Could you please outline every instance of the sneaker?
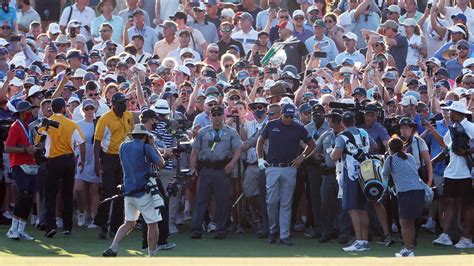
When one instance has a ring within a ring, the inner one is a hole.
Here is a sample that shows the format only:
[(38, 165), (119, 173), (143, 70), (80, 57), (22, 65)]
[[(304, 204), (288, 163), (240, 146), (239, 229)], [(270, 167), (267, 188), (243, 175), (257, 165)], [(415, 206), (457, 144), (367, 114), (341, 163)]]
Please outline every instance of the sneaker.
[(83, 227), (85, 224), (85, 214), (80, 212), (78, 215), (77, 219), (77, 223), (79, 227)]
[(366, 243), (362, 243), (356, 240), (351, 244), (352, 245), (343, 248), (342, 250), (348, 252), (356, 252), (369, 251), (368, 244)]
[(69, 236), (71, 235), (71, 231), (69, 230), (64, 230), (62, 233), (64, 234), (62, 235)]
[(402, 248), (399, 252), (395, 253), (395, 257), (413, 257), (415, 256), (413, 250), (410, 250), (406, 248)]
[(6, 219), (11, 220), (13, 216), (11, 211), (5, 211), (3, 214), (3, 215)]
[(60, 217), (56, 217), (56, 224), (57, 228), (62, 228), (63, 226), (63, 219)]
[(474, 244), (472, 243), (471, 239), (470, 239), (463, 237), (462, 237), (455, 246), (455, 247), (459, 249), (474, 248)]
[(176, 246), (176, 244), (171, 242), (168, 242), (168, 243), (160, 245), (157, 246), (157, 251), (160, 250), (170, 250), (175, 248)]
[(53, 229), (45, 233), (45, 237), (48, 238), (53, 238), (56, 233), (57, 233), (55, 229)]
[(95, 229), (99, 227), (93, 223), (90, 223), (87, 227), (87, 229)]
[(190, 211), (186, 211), (185, 213), (184, 211), (184, 221), (188, 221), (192, 220), (192, 215)]
[(436, 233), (436, 222), (431, 219), (433, 218), (429, 218), (426, 222), (425, 224), (421, 225), (422, 228), (433, 233)]
[(284, 239), (280, 239), (280, 244), (288, 246), (293, 246), (293, 242), (288, 238), (282, 238)]
[(453, 244), (448, 234), (442, 233), (438, 238), (432, 241), (433, 245), (446, 246), (452, 246)]
[(213, 231), (217, 230), (217, 226), (214, 222), (210, 222), (207, 227), (208, 227), (207, 230), (209, 233), (211, 232), (215, 232)]
[(294, 226), (294, 230), (300, 232), (305, 231), (306, 229), (305, 224), (301, 222), (300, 223), (296, 223)]
[(108, 231), (107, 229), (101, 228), (101, 229), (98, 236), (100, 240), (101, 239), (105, 239), (103, 240), (107, 239), (107, 235)]
[(13, 230), (11, 227), (6, 234), (9, 239), (18, 240), (20, 240), (19, 233), (17, 230)]
[(392, 224), (391, 228), (393, 233), (398, 233), (399, 232), (398, 227), (396, 224), (397, 223), (392, 223)]
[(24, 231), (22, 232), (18, 232), (19, 234), (20, 239), (28, 241), (33, 241), (36, 240)]
[(117, 252), (115, 252), (111, 249), (109, 248), (103, 252), (102, 255), (104, 257), (115, 257), (117, 256)]
[(170, 223), (169, 226), (169, 233), (171, 234), (175, 234), (179, 233), (179, 231), (174, 223)]
[(35, 215), (31, 215), (30, 220), (30, 224), (31, 226), (35, 226), (37, 220), (37, 216)]
[(391, 246), (395, 242), (390, 235), (389, 235), (382, 237), (380, 241), (377, 241), (377, 244), (383, 245), (387, 247)]
[(181, 212), (177, 214), (176, 219), (176, 223), (174, 224), (179, 225), (183, 225), (184, 223), (184, 218), (182, 213)]

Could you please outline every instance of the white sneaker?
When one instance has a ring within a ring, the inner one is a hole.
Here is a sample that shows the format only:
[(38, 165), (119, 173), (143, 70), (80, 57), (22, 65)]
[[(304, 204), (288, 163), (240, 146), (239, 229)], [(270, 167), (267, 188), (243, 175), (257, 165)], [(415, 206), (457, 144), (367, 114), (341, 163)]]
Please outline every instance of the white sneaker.
[(432, 241), (433, 245), (450, 246), (454, 245), (453, 244), (452, 241), (449, 236), (448, 234), (442, 233), (438, 238)]
[(398, 225), (397, 227), (396, 223), (392, 223), (392, 224), (391, 228), (393, 233), (398, 233)]
[(12, 213), (13, 212), (7, 211), (3, 213), (3, 216), (8, 219), (11, 220), (13, 216)]
[(19, 236), (19, 232), (17, 230), (13, 230), (11, 227), (6, 234), (8, 238), (15, 240), (19, 240), (20, 239)]
[(426, 223), (420, 226), (422, 227), (422, 228), (433, 233), (437, 232), (436, 231), (436, 222), (430, 218), (426, 221)]
[(395, 253), (395, 257), (413, 257), (415, 256), (413, 251), (406, 248), (402, 248), (399, 252)]
[(364, 243), (365, 244), (358, 242), (356, 239), (351, 245), (343, 248), (342, 250), (348, 252), (356, 252), (369, 251), (368, 245)]
[(37, 218), (37, 216), (35, 215), (31, 215), (30, 220), (30, 225), (35, 226)]
[(36, 240), (24, 231), (22, 232), (18, 232), (19, 234), (20, 239), (29, 241), (33, 241)]
[(463, 237), (462, 237), (455, 246), (455, 247), (459, 249), (474, 248), (474, 244), (472, 243), (471, 239), (470, 239)]
[(179, 233), (179, 231), (174, 223), (170, 223), (169, 226), (169, 232), (170, 234), (174, 234)]
[(87, 227), (87, 229), (95, 229), (99, 227), (93, 223), (90, 223)]
[(83, 227), (85, 224), (85, 218), (86, 218), (84, 213), (79, 213), (77, 219), (78, 220), (77, 223), (79, 227)]
[(183, 225), (184, 221), (183, 215), (181, 212), (177, 214), (176, 221), (176, 225)]
[(190, 211), (186, 211), (185, 213), (184, 211), (184, 221), (188, 221), (192, 220), (192, 215)]
[(60, 217), (56, 217), (56, 225), (58, 228), (62, 228), (63, 226), (63, 219)]
[(210, 222), (208, 225), (208, 231), (209, 233), (211, 232), (215, 232), (213, 231), (217, 230), (217, 226), (214, 222)]

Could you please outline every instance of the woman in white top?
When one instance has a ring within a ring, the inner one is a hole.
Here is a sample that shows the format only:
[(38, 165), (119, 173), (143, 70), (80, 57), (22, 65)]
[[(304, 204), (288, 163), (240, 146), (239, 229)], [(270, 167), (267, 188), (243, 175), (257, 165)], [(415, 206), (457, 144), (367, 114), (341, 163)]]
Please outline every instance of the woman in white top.
[(408, 18), (402, 23), (405, 28), (406, 35), (409, 45), (406, 60), (406, 65), (416, 65), (418, 61), (423, 60), (427, 55), (427, 48), (426, 41), (425, 37), (421, 36), (421, 31), (415, 19), (411, 18)]
[[(87, 221), (93, 221), (98, 209), (99, 201), (99, 188), (101, 184), (101, 178), (96, 175), (94, 169), (94, 153), (93, 149), (94, 129), (95, 128), (94, 124), (95, 112), (97, 108), (94, 101), (90, 99), (85, 99), (82, 105), (82, 111), (84, 114), (84, 120), (77, 122), (78, 125), (81, 129), (86, 139), (86, 156), (85, 165), (81, 165), (78, 162), (74, 188), (76, 200), (77, 200), (79, 209), (78, 220), (78, 226), (82, 226), (86, 225)], [(95, 226), (92, 222), (87, 228), (94, 228)]]

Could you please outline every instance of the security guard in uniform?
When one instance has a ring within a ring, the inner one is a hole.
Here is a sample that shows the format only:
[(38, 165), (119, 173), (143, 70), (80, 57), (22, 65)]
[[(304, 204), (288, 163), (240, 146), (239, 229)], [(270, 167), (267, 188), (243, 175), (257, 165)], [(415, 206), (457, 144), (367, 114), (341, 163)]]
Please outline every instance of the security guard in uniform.
[[(131, 112), (126, 111), (126, 96), (122, 93), (115, 93), (112, 97), (112, 109), (104, 114), (97, 122), (94, 138), (94, 145), (95, 169), (97, 176), (102, 172), (102, 191), (101, 200), (110, 197), (116, 193), (116, 187), (123, 181), (123, 174), (119, 156), (119, 148), (126, 138), (126, 134), (132, 131), (134, 124), (134, 119)], [(105, 239), (108, 231), (107, 221), (109, 217), (110, 203), (104, 203), (99, 208), (94, 223), (102, 228), (98, 238)], [(110, 228), (112, 234), (116, 232), (123, 222), (124, 215), (123, 210), (123, 199), (119, 199), (114, 201), (111, 217)]]
[[(52, 238), (56, 233), (56, 211), (56, 196), (60, 186), (62, 190), (63, 218), (64, 222), (63, 231), (63, 235), (70, 235), (72, 229), (74, 176), (76, 167), (74, 160), (74, 149), (75, 145), (79, 145), (81, 165), (85, 165), (85, 138), (79, 126), (73, 121), (65, 117), (66, 109), (66, 103), (64, 99), (60, 97), (52, 100), (51, 107), (54, 114), (50, 118), (49, 126), (44, 124), (38, 131), (39, 134), (46, 135), (46, 147), (45, 157), (48, 158), (47, 167), (47, 173), (44, 186), (46, 213), (46, 238)], [(79, 168), (78, 171), (84, 170)], [(57, 123), (60, 125), (52, 125)]]
[(224, 109), (218, 105), (211, 108), (211, 120), (212, 124), (201, 129), (198, 133), (194, 141), (190, 159), (190, 168), (198, 177), (198, 181), (195, 205), (195, 211), (193, 212), (192, 231), (191, 239), (201, 239), (203, 230), (201, 225), (211, 197), (211, 192), (214, 192), (217, 206), (214, 220), (217, 224), (215, 239), (224, 239), (227, 233), (225, 227), (229, 214), (231, 181), (230, 180), (230, 175), (241, 153), (242, 142), (236, 130), (228, 126), (223, 124), (224, 118)]

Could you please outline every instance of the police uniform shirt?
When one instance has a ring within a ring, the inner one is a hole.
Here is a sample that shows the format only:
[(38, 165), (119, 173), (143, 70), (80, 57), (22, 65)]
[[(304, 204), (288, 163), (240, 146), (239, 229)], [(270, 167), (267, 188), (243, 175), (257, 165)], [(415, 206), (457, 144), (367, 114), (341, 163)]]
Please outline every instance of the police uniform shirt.
[(38, 130), (39, 133), (47, 136), (46, 138), (45, 145), (46, 151), (45, 156), (48, 158), (55, 158), (61, 156), (70, 154), (73, 155), (74, 153), (74, 146), (79, 145), (85, 142), (85, 138), (81, 130), (77, 124), (73, 121), (67, 118), (61, 114), (54, 114), (49, 118), (60, 123), (58, 128), (51, 126), (47, 130), (43, 127)]
[(284, 125), (280, 119), (269, 122), (264, 129), (261, 136), (269, 141), (269, 146), (267, 160), (270, 163), (290, 163), (298, 156), (300, 147), (300, 141), (307, 143), (310, 139), (308, 136), (308, 132), (304, 126), (294, 121), (289, 125)]
[(133, 114), (127, 111), (123, 113), (122, 117), (118, 117), (112, 109), (100, 117), (97, 122), (95, 134), (94, 139), (101, 142), (102, 151), (108, 154), (117, 155), (119, 154), (119, 149), (120, 145), (124, 142), (126, 138), (126, 134), (132, 131), (134, 124)]
[(329, 126), (328, 122), (325, 120), (321, 126), (320, 128), (316, 128), (316, 123), (313, 121), (307, 125), (305, 127), (309, 134), (309, 137), (316, 141), (317, 140), (321, 137), (323, 133), (330, 129)]
[[(217, 161), (232, 157), (234, 150), (241, 147), (243, 143), (241, 139), (236, 130), (226, 125), (224, 125), (220, 130), (216, 132), (212, 126), (207, 126), (199, 130), (199, 131), (193, 143), (193, 149), (199, 151), (198, 160), (204, 160)], [(217, 142), (214, 140), (218, 140)]]

